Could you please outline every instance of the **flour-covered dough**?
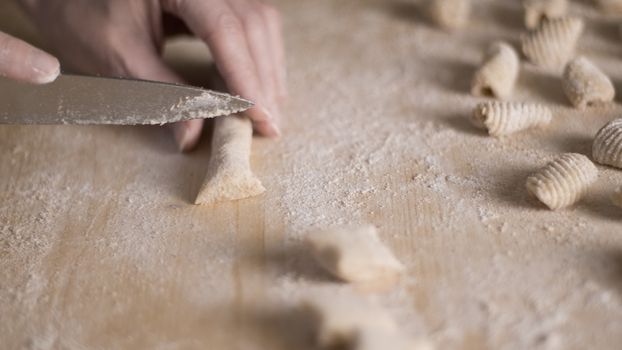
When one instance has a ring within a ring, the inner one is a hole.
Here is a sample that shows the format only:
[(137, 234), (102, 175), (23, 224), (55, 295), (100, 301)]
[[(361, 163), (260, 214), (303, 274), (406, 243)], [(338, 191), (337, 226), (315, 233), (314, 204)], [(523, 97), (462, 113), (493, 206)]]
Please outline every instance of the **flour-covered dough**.
[(250, 157), (252, 138), (252, 125), (248, 118), (234, 115), (218, 118), (215, 122), (210, 158), (206, 177), (196, 198), (195, 204), (212, 204), (224, 201), (232, 201), (259, 195), (266, 190), (252, 172), (250, 166)]
[(312, 253), (319, 264), (337, 277), (345, 281), (359, 284), (366, 289), (375, 290), (384, 290), (393, 287), (398, 281), (404, 270), (403, 265), (398, 261), (390, 250), (378, 237), (377, 230), (374, 226), (368, 225), (367, 226), (348, 228), (338, 228), (315, 232), (309, 235), (307, 239)]
[(480, 96), (492, 96), (503, 99), (506, 99), (510, 97), (519, 73), (519, 60), (518, 55), (510, 44), (503, 42), (495, 42), (489, 47), (483, 62), (482, 66), (478, 69), (473, 78), (471, 91), (473, 95)]
[(539, 171), (532, 175), (527, 180), (527, 190), (552, 210), (560, 209), (572, 205), (581, 199), (598, 177), (598, 171), (594, 164), (584, 155), (575, 153), (565, 153), (556, 158)]
[(507, 135), (530, 128), (547, 126), (552, 120), (552, 113), (549, 108), (543, 105), (514, 102), (488, 101), (478, 104), (473, 111), (471, 118), (472, 123), (477, 127), (488, 130), (489, 135), (498, 137)]
[(602, 72), (596, 65), (584, 57), (579, 57), (570, 61), (565, 68), (562, 79), (562, 87), (564, 92), (572, 105), (580, 109), (584, 109), (589, 105), (597, 103), (605, 103), (613, 101), (615, 94), (615, 89), (609, 77)]

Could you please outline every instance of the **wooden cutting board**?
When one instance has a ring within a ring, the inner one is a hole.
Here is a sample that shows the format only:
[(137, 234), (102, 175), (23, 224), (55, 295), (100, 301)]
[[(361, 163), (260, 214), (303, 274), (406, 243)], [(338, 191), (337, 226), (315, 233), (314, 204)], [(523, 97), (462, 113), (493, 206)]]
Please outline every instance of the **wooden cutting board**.
[[(209, 207), (190, 205), (209, 164), (209, 127), (197, 151), (179, 155), (165, 127), (0, 126), (0, 344), (7, 349), (301, 349), (312, 349), (310, 321), (295, 308), (298, 295), (315, 288), (346, 292), (348, 287), (324, 275), (309, 258), (300, 240), (314, 227), (373, 222), (409, 272), (398, 291), (376, 297), (409, 333), (430, 339), (440, 349), (616, 349), (622, 341), (622, 210), (610, 205), (607, 195), (622, 182), (622, 172), (600, 166), (599, 181), (579, 206), (552, 213), (527, 196), (523, 186), (526, 176), (560, 152), (590, 153), (591, 137), (606, 122), (622, 114), (619, 104), (580, 112), (570, 108), (561, 91), (558, 77), (524, 63), (514, 99), (547, 103), (556, 113), (551, 127), (494, 140), (471, 127), (466, 118), (478, 100), (468, 94), (471, 75), (491, 41), (502, 39), (516, 45), (523, 28), (519, 3), (489, 0), (477, 2), (469, 28), (451, 34), (438, 30), (425, 19), (418, 2), (356, 0), (282, 1), (277, 4), (283, 14), (289, 66), (290, 96), (284, 109), (283, 138), (277, 142), (256, 138), (251, 165), (269, 191), (256, 198)], [(622, 49), (615, 19), (603, 17), (586, 3), (572, 3), (571, 11), (587, 19), (587, 29), (579, 49), (609, 74), (620, 87)], [(165, 57), (193, 82), (201, 82), (209, 70), (209, 56), (203, 44), (187, 39), (170, 43)], [(10, 3), (0, 5), (1, 28), (39, 44), (34, 33)]]

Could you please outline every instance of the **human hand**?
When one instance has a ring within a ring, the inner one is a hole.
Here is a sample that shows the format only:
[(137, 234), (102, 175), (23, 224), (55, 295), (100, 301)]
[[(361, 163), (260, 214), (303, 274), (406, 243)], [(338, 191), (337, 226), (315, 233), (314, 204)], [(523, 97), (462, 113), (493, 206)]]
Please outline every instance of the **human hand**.
[[(163, 19), (171, 15), (181, 19), (188, 29), (207, 44), (214, 58), (216, 65), (230, 92), (255, 102), (255, 107), (244, 113), (252, 119), (256, 132), (273, 138), (280, 134), (277, 124), (279, 117), (279, 100), (286, 94), (285, 79), (285, 62), (279, 15), (274, 9), (258, 0), (148, 0), (138, 1), (116, 0), (95, 1), (89, 0), (22, 0), (26, 8), (40, 28), (42, 33), (66, 65), (80, 72), (112, 76), (122, 76), (176, 83), (183, 83), (182, 79), (162, 61), (161, 54), (167, 29)], [(173, 125), (176, 142), (181, 150), (189, 150), (198, 142), (204, 120), (194, 120)]]
[(34, 47), (27, 43), (0, 31), (0, 77), (8, 77), (6, 78), (37, 84), (44, 84), (54, 81), (60, 73), (60, 65), (57, 59), (41, 50)]

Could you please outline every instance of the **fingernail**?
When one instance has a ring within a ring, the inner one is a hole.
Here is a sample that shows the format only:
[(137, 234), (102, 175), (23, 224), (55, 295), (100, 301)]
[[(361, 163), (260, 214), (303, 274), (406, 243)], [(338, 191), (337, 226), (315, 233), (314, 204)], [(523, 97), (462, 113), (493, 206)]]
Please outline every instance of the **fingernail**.
[(190, 137), (187, 126), (186, 128), (183, 124), (177, 124), (173, 126), (173, 130), (174, 138), (178, 147), (179, 151), (184, 152), (190, 149), (192, 147)]
[(42, 51), (37, 50), (32, 53), (31, 62), (32, 69), (37, 73), (37, 82), (44, 84), (49, 83), (53, 81), (59, 76), (60, 72), (60, 65), (57, 59), (50, 55)]
[(267, 116), (265, 122), (268, 128), (268, 132), (266, 136), (271, 137), (280, 137), (281, 135), (281, 131), (277, 124), (274, 114), (265, 108), (261, 108), (262, 112)]

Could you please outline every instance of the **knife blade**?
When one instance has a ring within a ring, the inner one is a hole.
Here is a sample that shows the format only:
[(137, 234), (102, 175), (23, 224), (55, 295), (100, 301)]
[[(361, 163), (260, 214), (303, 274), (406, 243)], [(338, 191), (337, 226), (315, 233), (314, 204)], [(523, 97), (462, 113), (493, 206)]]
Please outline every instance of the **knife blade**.
[(74, 124), (149, 125), (162, 124), (192, 119), (212, 118), (219, 116), (243, 112), (253, 106), (252, 102), (223, 93), (211, 91), (196, 87), (158, 82), (118, 78), (105, 78), (63, 74), (51, 83), (43, 85), (33, 85), (0, 78), (0, 124)]

